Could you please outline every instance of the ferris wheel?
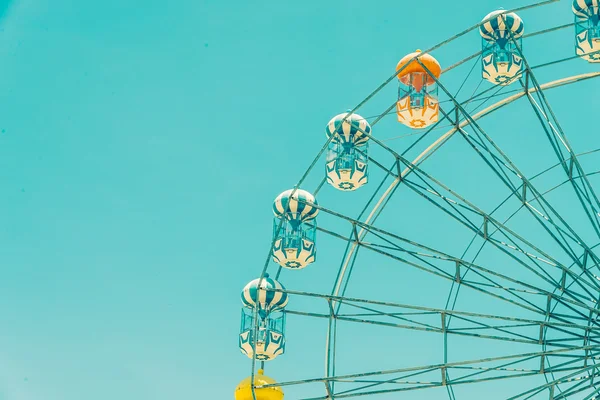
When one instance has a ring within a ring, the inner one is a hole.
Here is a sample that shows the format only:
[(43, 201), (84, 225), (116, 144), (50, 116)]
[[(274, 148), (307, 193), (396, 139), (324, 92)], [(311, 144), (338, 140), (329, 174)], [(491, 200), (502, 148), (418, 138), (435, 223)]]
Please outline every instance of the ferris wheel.
[[(336, 114), (325, 126), (325, 142), (297, 184), (275, 197), (273, 204), (273, 233), (264, 266), (242, 290), (242, 316), (238, 347), (251, 361), (251, 374), (235, 390), (235, 400), (316, 399), (376, 398), (381, 399), (552, 399), (600, 399), (600, 247), (600, 90), (591, 92), (592, 103), (568, 102), (573, 108), (559, 114), (552, 106), (554, 99), (577, 99), (577, 93), (600, 77), (600, 0), (574, 0), (571, 7), (561, 11), (573, 15), (574, 22), (529, 32), (526, 21), (535, 18), (536, 9), (559, 1), (549, 0), (510, 10), (494, 10), (475, 25), (429, 49), (419, 50), (402, 57), (389, 77), (353, 109)], [(569, 56), (536, 62), (527, 52), (531, 40), (553, 41), (552, 35), (569, 35), (575, 43)], [(459, 40), (477, 43), (478, 51), (463, 58), (451, 50), (445, 52), (446, 67), (435, 56)], [(557, 75), (568, 62), (570, 75)], [(514, 126), (512, 115), (519, 115), (520, 125)], [(588, 115), (584, 123), (573, 114)], [(365, 113), (370, 106), (378, 112)]]

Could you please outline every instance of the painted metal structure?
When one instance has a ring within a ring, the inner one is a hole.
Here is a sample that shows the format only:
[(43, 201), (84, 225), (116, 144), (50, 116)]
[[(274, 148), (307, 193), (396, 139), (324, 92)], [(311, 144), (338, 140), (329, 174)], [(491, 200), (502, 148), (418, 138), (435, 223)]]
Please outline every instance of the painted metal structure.
[[(399, 152), (380, 139), (370, 136), (370, 144), (395, 161), (388, 167), (380, 155), (369, 154), (368, 159), (383, 175), (360, 215), (351, 217), (308, 199), (299, 201), (347, 225), (349, 234), (342, 234), (327, 226), (314, 227), (323, 234), (345, 241), (347, 245), (330, 293), (270, 288), (266, 291), (321, 300), (323, 311), (308, 309), (285, 309), (290, 318), (324, 319), (328, 326), (325, 353), (325, 372), (322, 376), (251, 385), (252, 400), (257, 400), (261, 390), (275, 387), (287, 389), (307, 388), (306, 395), (293, 398), (312, 399), (380, 398), (377, 395), (404, 396), (439, 397), (441, 388), (451, 400), (462, 399), (463, 387), (475, 384), (479, 389), (496, 381), (508, 381), (490, 398), (507, 398), (511, 400), (548, 399), (597, 399), (600, 392), (600, 277), (598, 247), (600, 243), (600, 202), (590, 178), (600, 171), (585, 169), (581, 160), (600, 153), (600, 149), (578, 154), (573, 149), (545, 94), (563, 86), (600, 78), (600, 71), (575, 74), (542, 84), (536, 78), (535, 70), (571, 60), (579, 56), (556, 60), (545, 64), (531, 65), (523, 51), (521, 39), (564, 29), (574, 24), (558, 26), (527, 34), (520, 32), (517, 40), (506, 39), (513, 56), (522, 61), (520, 73), (464, 99), (450, 91), (440, 76), (475, 59), (474, 68), (486, 57), (486, 48), (437, 73), (425, 59), (426, 55), (476, 30), (493, 19), (545, 5), (554, 4), (558, 0), (548, 0), (496, 14), (429, 49), (412, 55), (395, 72), (354, 108), (337, 119), (342, 125), (396, 77), (411, 73), (409, 66), (419, 66), (424, 73), (422, 83), (431, 80), (445, 101), (437, 101), (439, 117), (422, 131), (415, 144), (431, 137), (442, 122), (451, 126), (416, 157), (408, 158), (407, 154), (414, 144)], [(444, 352), (439, 362), (405, 364), (389, 369), (361, 369), (361, 364), (351, 365), (355, 373), (338, 372), (341, 323), (365, 324), (417, 335), (425, 332), (440, 338)], [(359, 251), (377, 254), (399, 262), (400, 267), (414, 269), (449, 285), (448, 301), (444, 308), (348, 296), (347, 292)], [(377, 226), (379, 217), (399, 188), (414, 193), (472, 234), (473, 238), (464, 251), (453, 254)], [(482, 119), (519, 100), (526, 102), (546, 136), (555, 164), (535, 175), (522, 171), (480, 123)], [(453, 137), (464, 141), (508, 193), (505, 198), (498, 198), (498, 207), (481, 206), (423, 168), (423, 163), (439, 151)], [(513, 344), (515, 349), (493, 356), (453, 359), (450, 350), (454, 338), (466, 338), (473, 348), (506, 348), (503, 344)], [(530, 225), (547, 235), (540, 245), (539, 238), (521, 235), (499, 211), (504, 204), (518, 204), (515, 215), (524, 215)], [(482, 300), (498, 302), (514, 312), (504, 313), (491, 308), (485, 312), (460, 310), (459, 292), (478, 295)], [(579, 208), (582, 233), (568, 222), (551, 196), (558, 190), (568, 192), (573, 200), (569, 208)], [(295, 187), (304, 184), (318, 162), (328, 151), (336, 135), (329, 137)], [(473, 243), (510, 260), (500, 267), (488, 264)], [(398, 98), (369, 123), (372, 128), (394, 109), (398, 115)], [(497, 94), (510, 81), (519, 83), (519, 89), (503, 94)], [(275, 229), (274, 242), (279, 238), (287, 219), (280, 217)], [(562, 178), (552, 188), (542, 187), (549, 176)], [(258, 358), (253, 356), (250, 383), (255, 375)], [(528, 279), (513, 275), (515, 267), (526, 272)], [(263, 277), (270, 268), (271, 251), (262, 271)], [(508, 384), (531, 379), (529, 387)], [(315, 385), (320, 385), (320, 395), (307, 391)], [(512, 24), (507, 35), (514, 39), (516, 24)], [(326, 182), (325, 177), (313, 192), (317, 194)], [(470, 251), (477, 253), (474, 257), (460, 256)], [(288, 197), (300, 191), (293, 188)], [(493, 104), (481, 109), (491, 99)]]

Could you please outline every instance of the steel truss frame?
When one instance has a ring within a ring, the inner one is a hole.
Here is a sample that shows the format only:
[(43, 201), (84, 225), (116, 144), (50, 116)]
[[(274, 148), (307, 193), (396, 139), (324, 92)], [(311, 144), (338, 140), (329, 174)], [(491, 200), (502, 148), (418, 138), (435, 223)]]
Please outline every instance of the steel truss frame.
[[(509, 398), (513, 400), (527, 400), (546, 391), (549, 399), (561, 399), (578, 393), (589, 392), (585, 400), (595, 398), (600, 390), (595, 384), (600, 372), (600, 303), (600, 259), (596, 248), (600, 239), (600, 202), (588, 178), (599, 171), (586, 173), (572, 148), (545, 95), (545, 91), (600, 76), (600, 72), (577, 75), (542, 84), (535, 77), (533, 70), (572, 58), (532, 67), (518, 45), (517, 50), (524, 61), (525, 69), (519, 80), (521, 90), (476, 113), (467, 110), (470, 103), (495, 89), (485, 90), (461, 102), (415, 57), (449, 99), (450, 108), (439, 107), (443, 117), (400, 155), (379, 139), (370, 135), (370, 139), (393, 157), (394, 163), (389, 168), (370, 156), (368, 161), (385, 172), (385, 176), (358, 217), (352, 218), (318, 205), (321, 211), (348, 223), (349, 235), (319, 226), (318, 231), (347, 242), (346, 248), (331, 294), (324, 294), (286, 290), (289, 295), (322, 299), (324, 311), (286, 310), (287, 314), (328, 320), (324, 377), (276, 383), (280, 386), (323, 383), (326, 396), (308, 399), (336, 399), (441, 387), (446, 387), (450, 398), (455, 399), (452, 386), (544, 374), (547, 383)], [(531, 318), (457, 311), (448, 307), (442, 309), (346, 297), (345, 293), (360, 248), (377, 253), (450, 282), (454, 286), (468, 288), (531, 313)], [(407, 188), (456, 221), (482, 242), (481, 247), (492, 246), (531, 277), (532, 281), (524, 282), (473, 261), (451, 255), (373, 225), (399, 186)], [(338, 321), (369, 324), (414, 331), (423, 331), (441, 334), (444, 342), (444, 363), (382, 371), (370, 371), (336, 376), (335, 360)], [(535, 183), (536, 176), (528, 179), (476, 121), (523, 97), (527, 98), (557, 158), (556, 168), (564, 170), (565, 180), (544, 193)], [(509, 196), (490, 212), (485, 211), (424, 170), (420, 165), (457, 133), (508, 189)], [(447, 361), (447, 339), (451, 335), (540, 346), (540, 351), (456, 362)], [(551, 204), (545, 196), (564, 184), (572, 188), (596, 235), (594, 243), (587, 243)], [(552, 251), (542, 249), (509, 227), (506, 223), (519, 212), (527, 212), (554, 242)], [(414, 160), (408, 160), (405, 155), (419, 142), (430, 135), (445, 120), (452, 128), (436, 140)], [(517, 199), (521, 206), (503, 221), (494, 215), (509, 199)], [(400, 73), (401, 68), (345, 116), (344, 121), (361, 107)], [(330, 144), (328, 139), (296, 186), (300, 187)], [(481, 22), (422, 53), (428, 53), (478, 28)], [(553, 3), (559, 0), (549, 0), (504, 12), (519, 11)], [(260, 278), (264, 278), (271, 258), (272, 242)], [(370, 124), (375, 125), (395, 107), (395, 102)], [(568, 24), (527, 35), (533, 36), (572, 26)], [(477, 57), (477, 53), (446, 69), (450, 70)], [(251, 381), (254, 381), (257, 360), (253, 358)], [(390, 184), (377, 201), (376, 196), (389, 180)], [(252, 386), (253, 396), (256, 400), (255, 388), (276, 385)], [(318, 192), (325, 182), (324, 178), (313, 193)], [(451, 327), (451, 319), (461, 326)], [(559, 248), (561, 254), (550, 254)], [(533, 361), (539, 367), (530, 368)]]

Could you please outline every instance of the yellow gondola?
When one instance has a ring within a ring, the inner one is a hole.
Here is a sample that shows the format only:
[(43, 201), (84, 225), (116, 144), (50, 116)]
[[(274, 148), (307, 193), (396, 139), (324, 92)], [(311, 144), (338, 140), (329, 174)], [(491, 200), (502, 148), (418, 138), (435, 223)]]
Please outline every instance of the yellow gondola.
[[(284, 400), (284, 395), (283, 390), (279, 387), (272, 386), (274, 387), (262, 388), (256, 388), (255, 390), (256, 400)], [(251, 387), (251, 378), (249, 377), (240, 382), (235, 391), (235, 400), (254, 400)], [(255, 376), (254, 381), (255, 388), (257, 386), (275, 384), (275, 380), (264, 375), (264, 371), (260, 369)]]

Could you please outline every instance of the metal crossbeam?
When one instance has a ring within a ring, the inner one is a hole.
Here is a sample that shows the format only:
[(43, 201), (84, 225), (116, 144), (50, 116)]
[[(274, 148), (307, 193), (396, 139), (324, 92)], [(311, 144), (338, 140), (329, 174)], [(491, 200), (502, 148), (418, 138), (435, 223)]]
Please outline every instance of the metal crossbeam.
[[(479, 139), (477, 143), (461, 128), (457, 127), (463, 138), (475, 149), (477, 153), (496, 174), (509, 189), (513, 195), (526, 205), (526, 208), (530, 213), (562, 249), (572, 258), (575, 263), (579, 263), (577, 256), (570, 250), (572, 244), (579, 245), (597, 261), (599, 259), (572, 228), (541, 194), (533, 184), (510, 159), (462, 106), (458, 102), (439, 80), (428, 71), (426, 66), (417, 60), (435, 81), (442, 90), (452, 99), (455, 106), (466, 120), (470, 121), (470, 126)], [(509, 175), (519, 178), (528, 189), (538, 197), (538, 202), (546, 215), (542, 214), (521, 197), (521, 193), (511, 179)], [(495, 152), (494, 161), (498, 169), (494, 168), (491, 161), (486, 157), (485, 152), (490, 153)], [(569, 232), (572, 237), (572, 243), (567, 242), (563, 232)], [(600, 284), (588, 275), (591, 283), (600, 289)], [(476, 144), (483, 146), (485, 151), (481, 151)], [(552, 234), (552, 229), (556, 230), (557, 234)], [(503, 160), (502, 164), (496, 160)]]
[[(287, 310), (287, 314), (316, 318), (331, 318), (341, 321), (377, 325), (402, 329), (472, 337), (558, 347), (575, 347), (570, 341), (585, 341), (589, 344), (600, 345), (600, 328), (583, 324), (555, 321), (551, 319), (539, 320), (507, 316), (460, 311), (362, 299), (327, 295), (315, 293), (291, 290), (270, 290), (276, 292), (284, 292), (290, 295), (303, 296), (323, 299), (329, 306), (333, 301), (362, 311), (356, 314), (340, 313), (320, 313), (291, 310)], [(463, 322), (463, 326), (459, 328), (450, 328), (445, 324), (446, 317), (452, 317)], [(527, 331), (540, 333), (535, 336), (530, 336), (507, 330), (509, 328), (534, 328)], [(547, 330), (551, 330), (568, 336), (557, 339), (547, 339)], [(494, 332), (497, 334), (479, 333), (484, 331)], [(400, 310), (392, 312), (389, 308)]]
[[(411, 391), (450, 385), (456, 385), (508, 379), (545, 374), (570, 372), (574, 375), (596, 368), (596, 365), (583, 368), (577, 365), (577, 357), (569, 360), (556, 367), (550, 367), (543, 371), (518, 366), (523, 363), (568, 355), (575, 352), (587, 349), (595, 350), (595, 357), (598, 357), (598, 347), (590, 346), (581, 346), (568, 349), (535, 352), (446, 363), (379, 371), (374, 371), (343, 375), (283, 382), (274, 384), (264, 385), (257, 387), (266, 388), (276, 386), (281, 387), (322, 382), (331, 382), (359, 384), (360, 386), (334, 394), (335, 398), (347, 398), (360, 396)], [(437, 374), (440, 378), (444, 371), (452, 370), (458, 377), (449, 380), (443, 378), (439, 380), (431, 379)], [(376, 386), (381, 386), (388, 384), (402, 387), (386, 389), (371, 390)], [(314, 397), (306, 400), (328, 399), (326, 397)], [(485, 367), (488, 363), (499, 363), (495, 366)], [(393, 377), (382, 380), (386, 375)], [(381, 378), (373, 381), (369, 378)]]
[[(550, 206), (544, 196), (526, 180), (514, 182), (521, 174), (477, 126), (476, 120), (521, 97), (538, 98), (538, 110), (549, 127), (557, 125), (548, 105), (539, 99), (543, 97), (543, 90), (600, 75), (598, 72), (530, 88), (500, 101), (477, 114), (469, 115), (464, 108), (473, 98), (462, 104), (449, 94), (456, 111), (463, 119), (450, 120), (453, 128), (437, 140), (412, 162), (405, 159), (405, 154), (437, 127), (441, 121), (432, 127), (401, 155), (394, 154), (396, 162), (389, 168), (371, 158), (372, 163), (386, 172), (384, 177), (358, 218), (350, 219), (325, 208), (320, 209), (350, 222), (350, 233), (345, 236), (318, 226), (319, 231), (346, 241), (347, 245), (331, 295), (327, 296), (289, 291), (290, 294), (322, 297), (326, 302), (328, 312), (323, 314), (289, 310), (290, 314), (328, 319), (325, 378), (268, 385), (262, 387), (320, 382), (324, 385), (326, 396), (317, 399), (336, 399), (445, 386), (453, 398), (452, 385), (546, 374), (582, 373), (581, 362), (593, 364), (585, 367), (593, 370), (598, 356), (600, 336), (595, 316), (599, 313), (593, 301), (600, 284), (586, 267), (588, 258), (593, 265), (599, 263), (593, 248), (583, 243), (583, 252), (573, 251), (580, 239)], [(541, 345), (555, 350), (460, 362), (447, 362), (446, 344), (443, 364), (397, 370), (337, 376), (335, 370), (337, 321), (378, 324), (395, 328), (436, 332), (444, 336), (455, 335)], [(387, 256), (458, 284), (529, 310), (538, 315), (539, 319), (524, 319), (462, 312), (444, 309), (425, 309), (399, 305), (401, 312), (386, 312), (390, 304), (367, 303), (344, 296), (360, 248)], [(526, 209), (536, 214), (540, 223), (582, 271), (577, 273), (511, 230), (502, 222), (477, 207), (422, 171), (420, 165), (457, 132), (464, 137), (466, 126), (471, 126), (478, 134), (471, 141), (509, 189), (519, 191)], [(400, 185), (407, 187), (470, 229), (487, 244), (491, 244), (518, 264), (535, 274), (537, 282), (559, 290), (551, 292), (536, 284), (525, 283), (477, 264), (435, 250), (372, 226)], [(578, 172), (567, 180), (581, 189), (578, 193), (582, 202), (592, 205), (595, 194), (586, 185), (587, 175), (578, 167), (575, 155), (569, 150), (559, 164), (571, 163), (569, 169)], [(345, 116), (344, 121), (397, 76), (399, 69)], [(417, 55), (413, 61), (421, 62), (417, 57), (437, 49), (479, 27), (480, 23)], [(329, 143), (328, 141), (295, 187), (299, 187), (324, 153)], [(518, 368), (519, 363), (533, 360), (539, 363), (540, 369)], [(557, 386), (564, 382), (558, 381), (543, 390), (556, 391), (556, 396), (567, 395)], [(518, 11), (559, 1), (548, 0), (512, 10)], [(336, 391), (335, 383), (359, 385), (349, 389)], [(393, 181), (376, 202), (376, 196), (389, 180)], [(372, 123), (377, 123), (395, 106), (395, 102)], [(269, 254), (261, 275), (262, 280), (268, 267), (271, 251), (269, 247)], [(547, 272), (547, 268), (561, 272), (560, 279)], [(536, 329), (539, 334), (518, 333), (522, 330)], [(569, 389), (573, 392), (586, 389), (583, 384)], [(342, 305), (357, 312), (339, 312)], [(253, 358), (251, 382), (253, 382), (256, 362)], [(531, 298), (542, 298), (545, 305), (539, 305)], [(325, 183), (323, 178), (314, 192), (319, 192)], [(390, 379), (378, 380), (381, 375), (393, 375)], [(539, 211), (532, 206), (534, 202), (542, 205)], [(551, 366), (550, 360), (565, 360)], [(456, 322), (452, 328), (448, 323), (452, 317)], [(387, 390), (384, 385), (401, 386)], [(575, 353), (585, 351), (585, 358)], [(254, 400), (256, 386), (251, 386)], [(557, 336), (549, 336), (546, 332), (555, 332)], [(552, 28), (535, 34), (548, 33)], [(366, 242), (367, 234), (374, 239)], [(562, 312), (556, 308), (560, 303)]]

